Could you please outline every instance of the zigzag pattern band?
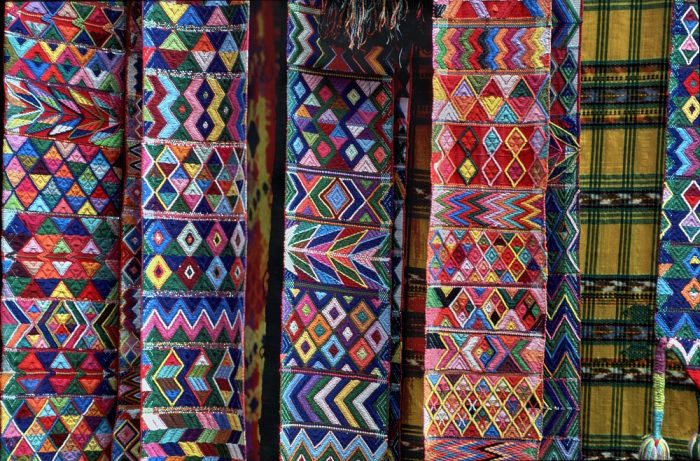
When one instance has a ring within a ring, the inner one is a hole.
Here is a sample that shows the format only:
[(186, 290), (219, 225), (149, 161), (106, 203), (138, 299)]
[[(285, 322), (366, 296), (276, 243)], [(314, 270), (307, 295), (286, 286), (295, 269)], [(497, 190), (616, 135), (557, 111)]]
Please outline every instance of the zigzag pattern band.
[(546, 217), (549, 278), (547, 284), (548, 303), (546, 329), (546, 345), (544, 367), (544, 394), (547, 407), (543, 423), (543, 438), (539, 454), (540, 459), (576, 459), (580, 457), (580, 399), (581, 373), (580, 356), (581, 334), (579, 246), (580, 231), (578, 211), (579, 193), (578, 174), (580, 125), (579, 116), (579, 91), (580, 31), (583, 0), (553, 0), (552, 5), (553, 26), (552, 30), (550, 119), (553, 129), (549, 149), (549, 175), (546, 196)]

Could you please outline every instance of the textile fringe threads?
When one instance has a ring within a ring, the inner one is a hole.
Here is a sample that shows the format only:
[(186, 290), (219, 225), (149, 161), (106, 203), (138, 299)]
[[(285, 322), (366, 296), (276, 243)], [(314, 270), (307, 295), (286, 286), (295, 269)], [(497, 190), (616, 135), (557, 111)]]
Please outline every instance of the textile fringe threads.
[(340, 37), (347, 37), (348, 45), (350, 49), (359, 49), (373, 36), (381, 34), (387, 37), (387, 41), (396, 36), (399, 31), (401, 23), (408, 13), (409, 7), (408, 0), (322, 0), (320, 10), (320, 34), (325, 39), (336, 40)]
[[(472, 3), (455, 0), (439, 0), (434, 3), (433, 37), (434, 41), (432, 192), (431, 221), (428, 246), (425, 381), (425, 459), (463, 459), (474, 455), (537, 459), (542, 435), (547, 269), (545, 197), (548, 176), (551, 6), (549, 0)], [(471, 48), (455, 47), (454, 43), (471, 43)]]
[(399, 259), (394, 251), (396, 213), (402, 209), (402, 196), (394, 196), (395, 176), (401, 174), (405, 160), (395, 154), (405, 140), (405, 109), (396, 110), (404, 95), (397, 95), (397, 75), (402, 64), (395, 45), (369, 41), (362, 50), (351, 50), (330, 40), (318, 39), (321, 1), (298, 1), (289, 3), (287, 176), (285, 249), (286, 253), (283, 301), (281, 445), (282, 458), (291, 460), (360, 459), (384, 459), (396, 456), (395, 430), (390, 429), (390, 419), (396, 419), (398, 388), (392, 388), (392, 336), (392, 305), (394, 280)]

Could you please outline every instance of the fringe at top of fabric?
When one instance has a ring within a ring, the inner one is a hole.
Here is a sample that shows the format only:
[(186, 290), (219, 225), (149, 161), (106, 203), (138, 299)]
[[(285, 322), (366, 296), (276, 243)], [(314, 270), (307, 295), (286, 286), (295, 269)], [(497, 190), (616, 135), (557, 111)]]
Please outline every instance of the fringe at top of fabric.
[(390, 40), (400, 33), (399, 27), (410, 11), (416, 10), (419, 16), (422, 9), (422, 2), (418, 0), (321, 0), (321, 12), (320, 31), (322, 37), (328, 39), (332, 38), (336, 39), (340, 38), (351, 49), (361, 48), (371, 37), (380, 36)]

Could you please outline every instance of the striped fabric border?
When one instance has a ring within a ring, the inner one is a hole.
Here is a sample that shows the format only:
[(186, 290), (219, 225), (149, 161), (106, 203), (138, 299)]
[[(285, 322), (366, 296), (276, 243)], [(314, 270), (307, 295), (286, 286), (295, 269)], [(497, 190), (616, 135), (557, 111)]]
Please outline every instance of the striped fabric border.
[(672, 22), (667, 123), (666, 134), (666, 168), (661, 215), (656, 325), (657, 337), (668, 338), (667, 347), (677, 354), (696, 386), (700, 389), (700, 355), (697, 351), (700, 346), (700, 314), (696, 311), (700, 305), (700, 159), (700, 103), (697, 98), (700, 93), (700, 32), (697, 0), (674, 0)]
[[(433, 37), (434, 41), (432, 201), (428, 246), (425, 378), (425, 459), (460, 459), (487, 456), (536, 459), (542, 437), (543, 399), (543, 371), (545, 343), (547, 261), (544, 198), (548, 172), (551, 6), (548, 0), (525, 2), (439, 0), (434, 5)], [(456, 43), (471, 43), (471, 48), (457, 47)], [(514, 50), (527, 49), (525, 55)]]
[(425, 346), (426, 246), (419, 243), (427, 241), (429, 222), (430, 198), (430, 158), (431, 126), (432, 52), (430, 10), (425, 10), (423, 19), (411, 29), (411, 39), (415, 48), (411, 64), (411, 97), (410, 104), (406, 206), (406, 229), (410, 243), (405, 247), (404, 258), (405, 265), (404, 294), (405, 298), (402, 319), (403, 352), (402, 359), (401, 460), (424, 460), (423, 416), (422, 405), (416, 404), (423, 402), (423, 369)]
[(190, 457), (244, 459), (245, 445), (243, 406), (243, 357), (244, 287), (246, 264), (246, 181), (247, 159), (245, 126), (247, 99), (248, 2), (242, 1), (187, 3), (147, 0), (143, 10), (144, 73), (144, 128), (142, 168), (143, 252), (142, 364), (141, 370), (143, 458)]

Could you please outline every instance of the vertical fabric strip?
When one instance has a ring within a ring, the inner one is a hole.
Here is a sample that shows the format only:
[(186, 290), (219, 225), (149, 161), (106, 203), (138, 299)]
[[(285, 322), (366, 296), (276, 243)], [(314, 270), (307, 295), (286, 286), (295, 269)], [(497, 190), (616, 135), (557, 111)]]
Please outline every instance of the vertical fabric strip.
[(463, 2), (459, 0), (439, 0), (434, 3), (433, 44), (433, 102), (432, 197), (427, 262), (425, 386), (425, 459), (461, 459), (488, 455), (506, 459), (537, 459), (542, 434), (543, 412), (543, 370), (545, 346), (547, 260), (545, 226), (545, 193), (548, 176), (551, 6), (549, 0)]
[(393, 155), (396, 98), (393, 79), (396, 58), (394, 47), (379, 41), (354, 51), (319, 37), (320, 0), (300, 0), (289, 3), (288, 30), (288, 111), (284, 286), (282, 306), (281, 381), (281, 457), (288, 460), (363, 459), (384, 459), (389, 456), (388, 441), (390, 390), (392, 283), (392, 240), (394, 213), (393, 182), (395, 171)]
[(551, 87), (550, 118), (552, 130), (549, 148), (549, 176), (546, 194), (546, 213), (548, 259), (546, 345), (544, 369), (544, 395), (547, 408), (544, 417), (543, 441), (540, 450), (539, 459), (577, 459), (581, 457), (579, 408), (581, 380), (580, 367), (580, 272), (578, 255), (580, 233), (578, 204), (579, 198), (578, 170), (580, 129), (579, 114), (580, 95), (579, 90), (580, 32), (582, 7), (581, 0), (553, 0), (552, 11)]
[[(628, 1), (586, 0), (581, 51), (581, 156), (580, 167), (581, 203), (582, 347), (582, 376), (581, 421), (585, 457), (628, 457), (639, 448), (640, 436), (648, 432), (653, 358), (653, 313), (656, 294), (658, 231), (664, 167), (664, 142), (671, 1)], [(681, 374), (673, 372), (668, 376), (675, 389), (666, 396), (679, 410), (676, 424), (669, 418), (669, 432), (678, 438), (668, 441), (678, 453), (686, 451), (687, 444), (680, 421), (696, 419), (695, 408), (687, 404), (694, 396), (679, 386), (683, 381)]]
[(423, 407), (416, 402), (423, 402), (423, 359), (425, 348), (424, 326), (425, 322), (426, 276), (426, 246), (420, 243), (426, 241), (429, 224), (430, 194), (429, 172), (431, 159), (429, 154), (431, 140), (432, 66), (432, 50), (430, 10), (424, 10), (425, 19), (419, 22), (417, 30), (411, 32), (411, 39), (415, 48), (411, 62), (411, 86), (408, 154), (407, 165), (406, 228), (408, 239), (404, 249), (405, 278), (404, 285), (405, 302), (402, 314), (402, 336), (403, 344), (402, 357), (401, 460), (424, 460)]
[(661, 218), (657, 294), (656, 332), (658, 337), (668, 339), (666, 347), (676, 353), (696, 386), (700, 389), (700, 355), (697, 351), (700, 344), (700, 260), (700, 126), (700, 104), (697, 97), (700, 93), (699, 60), (700, 29), (698, 25), (698, 0), (675, 0), (673, 6), (671, 32), (671, 49), (668, 90), (666, 139), (667, 155)]
[(5, 4), (5, 132), (3, 143), (2, 253), (3, 261), (2, 322), (2, 446), (1, 459), (97, 459), (111, 450), (117, 379), (119, 245), (122, 161), (125, 48), (125, 20), (122, 2), (13, 2)]
[[(248, 237), (247, 257), (252, 263), (247, 266), (245, 300), (245, 375), (246, 461), (261, 461), (261, 434), (278, 434), (278, 424), (271, 429), (261, 427), (263, 408), (263, 390), (266, 399), (272, 396), (279, 381), (279, 365), (269, 365), (278, 354), (279, 334), (274, 336), (274, 349), (267, 349), (266, 331), (268, 322), (273, 322), (279, 331), (279, 301), (273, 305), (278, 314), (267, 318), (266, 307), (268, 292), (274, 290), (278, 298), (281, 293), (281, 270), (279, 278), (273, 278), (269, 271), (270, 264), (281, 266), (282, 252), (281, 237), (279, 250), (274, 253), (270, 251), (272, 228), (283, 229), (283, 211), (273, 214), (272, 207), (274, 182), (283, 183), (282, 177), (274, 179), (275, 157), (279, 151), (281, 168), (284, 168), (283, 154), (285, 139), (285, 87), (281, 72), (281, 61), (285, 58), (287, 6), (285, 2), (262, 1), (250, 3), (248, 114), (247, 124), (249, 153), (248, 178)], [(269, 366), (274, 368), (275, 376), (272, 380), (264, 379), (264, 369)], [(276, 448), (265, 439), (263, 444), (270, 448)], [(278, 414), (278, 406), (276, 402), (274, 412)]]
[(143, 458), (185, 457), (244, 459), (245, 445), (242, 385), (243, 375), (242, 344), (246, 241), (246, 138), (245, 134), (248, 3), (244, 1), (213, 1), (195, 2), (145, 1), (143, 13), (144, 109), (144, 131), (142, 169), (143, 256), (142, 357), (141, 373), (142, 411), (141, 424)]
[(409, 106), (411, 90), (411, 68), (409, 62), (413, 47), (402, 47), (402, 59), (394, 83), (394, 110), (393, 181), (393, 227), (391, 257), (392, 271), (391, 306), (391, 329), (390, 404), (388, 439), (390, 454), (395, 461), (401, 459), (401, 403), (402, 357), (403, 342), (402, 313), (404, 305), (404, 281), (406, 235), (405, 230), (405, 218), (407, 177), (409, 113)]
[(123, 194), (121, 215), (119, 333), (119, 367), (116, 418), (112, 449), (112, 460), (140, 460), (140, 381), (141, 347), (140, 339), (141, 323), (142, 238), (141, 205), (141, 185), (142, 99), (142, 6), (140, 0), (129, 4), (127, 10), (127, 38), (128, 42), (126, 67), (126, 125)]

